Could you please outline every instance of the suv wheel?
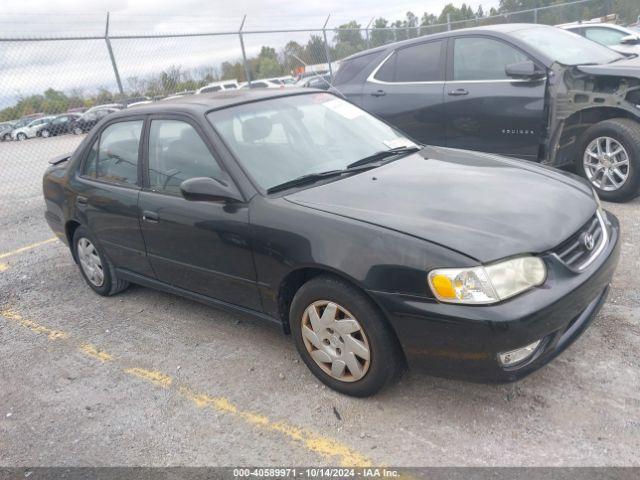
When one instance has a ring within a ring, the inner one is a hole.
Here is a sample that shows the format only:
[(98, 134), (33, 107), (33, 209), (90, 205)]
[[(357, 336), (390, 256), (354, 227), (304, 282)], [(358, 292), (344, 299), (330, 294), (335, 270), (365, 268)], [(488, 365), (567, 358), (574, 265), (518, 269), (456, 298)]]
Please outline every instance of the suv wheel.
[(73, 132), (75, 135), (79, 135), (83, 133), (83, 132), (82, 128), (78, 127), (75, 127), (73, 130)]
[(84, 227), (78, 227), (75, 232), (73, 238), (73, 242), (74, 254), (83, 277), (89, 286), (97, 293), (104, 296), (110, 296), (120, 292), (127, 288), (129, 284), (128, 282), (118, 279), (113, 265), (100, 250), (94, 239)]
[(638, 195), (640, 187), (640, 124), (634, 120), (620, 118), (599, 122), (588, 129), (583, 136), (580, 143), (580, 155), (576, 160), (579, 173), (590, 182), (600, 198), (610, 201), (624, 201)]
[(403, 358), (395, 335), (377, 308), (359, 291), (344, 281), (331, 276), (321, 276), (313, 279), (302, 286), (295, 295), (290, 310), (290, 324), (297, 348), (305, 363), (314, 375), (331, 388), (347, 395), (362, 397), (374, 394), (399, 377), (403, 367)]
[(45, 129), (40, 133), (41, 137), (47, 138), (51, 135), (49, 130), (47, 129)]

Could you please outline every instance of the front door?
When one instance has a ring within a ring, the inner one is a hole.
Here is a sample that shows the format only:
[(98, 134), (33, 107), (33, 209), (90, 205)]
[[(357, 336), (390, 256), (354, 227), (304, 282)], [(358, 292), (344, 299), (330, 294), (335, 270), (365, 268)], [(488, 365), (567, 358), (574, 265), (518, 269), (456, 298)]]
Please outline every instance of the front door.
[(152, 118), (149, 126), (145, 187), (141, 192), (139, 204), (141, 216), (140, 221), (149, 259), (158, 279), (162, 282), (229, 303), (261, 311), (261, 303), (256, 283), (256, 277), (249, 237), (248, 206), (205, 201), (189, 201), (183, 198), (180, 192), (180, 184), (186, 179), (200, 177), (215, 177), (221, 173), (221, 167), (196, 125), (186, 118), (175, 117), (165, 118)]
[(487, 37), (465, 37), (450, 39), (448, 80), (445, 85), (446, 144), (450, 147), (508, 155), (536, 161), (545, 121), (544, 100), (547, 79), (531, 80), (514, 79), (506, 76), (505, 69), (507, 65), (530, 60), (524, 53), (510, 45), (499, 40)]
[(395, 50), (372, 73), (362, 89), (363, 108), (380, 117), (403, 131), (416, 140), (430, 145), (445, 145), (445, 132), (443, 119), (443, 96), (444, 66), (446, 40), (437, 40), (412, 45)]

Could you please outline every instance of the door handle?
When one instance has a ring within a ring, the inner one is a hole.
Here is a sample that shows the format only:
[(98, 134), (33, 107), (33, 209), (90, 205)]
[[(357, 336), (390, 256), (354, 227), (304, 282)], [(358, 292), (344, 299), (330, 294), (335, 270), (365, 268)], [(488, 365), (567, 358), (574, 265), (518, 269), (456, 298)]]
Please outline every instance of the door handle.
[(459, 89), (455, 89), (448, 92), (448, 95), (453, 96), (461, 96), (468, 95), (469, 91), (463, 88), (457, 88)]
[(158, 223), (159, 221), (159, 217), (157, 213), (149, 211), (143, 211), (142, 218), (145, 221), (152, 223)]
[(88, 198), (83, 196), (79, 196), (77, 197), (76, 198), (76, 204), (79, 208), (83, 208), (87, 206), (88, 204)]
[(372, 92), (371, 91), (371, 96), (378, 97), (385, 96), (386, 94), (386, 92), (385, 91), (380, 89), (381, 90), (379, 90)]

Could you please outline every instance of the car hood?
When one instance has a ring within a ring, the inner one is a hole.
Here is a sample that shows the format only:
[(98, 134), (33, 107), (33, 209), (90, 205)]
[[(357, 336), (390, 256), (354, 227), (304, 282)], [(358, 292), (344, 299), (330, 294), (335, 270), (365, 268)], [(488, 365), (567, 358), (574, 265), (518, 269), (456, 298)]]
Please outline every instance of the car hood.
[(310, 208), (354, 219), (397, 231), (448, 247), (484, 263), (519, 254), (545, 252), (556, 246), (573, 234), (594, 215), (596, 204), (590, 187), (573, 176), (528, 162), (474, 152), (434, 147), (428, 147), (418, 153), (365, 172), (287, 195), (286, 200)]
[[(633, 77), (640, 78), (640, 55), (635, 57), (620, 60), (610, 64), (592, 65), (580, 65), (576, 67), (581, 72), (592, 75), (598, 75), (624, 77)], [(640, 49), (637, 49), (634, 53), (640, 54)]]

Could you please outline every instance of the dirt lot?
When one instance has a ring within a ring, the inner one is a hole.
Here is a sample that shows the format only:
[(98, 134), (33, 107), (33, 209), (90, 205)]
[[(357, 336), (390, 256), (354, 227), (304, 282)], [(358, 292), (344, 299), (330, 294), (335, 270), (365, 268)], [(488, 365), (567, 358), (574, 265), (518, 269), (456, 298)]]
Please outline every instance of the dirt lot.
[(299, 360), (292, 342), (276, 328), (166, 294), (135, 286), (117, 297), (101, 298), (86, 287), (65, 246), (54, 240), (44, 221), (40, 184), (47, 158), (72, 149), (81, 138), (71, 136), (0, 144), (0, 434), (0, 465), (100, 466), (105, 465), (326, 465), (381, 464), (401, 466), (480, 465), (640, 465), (640, 254), (640, 199), (624, 205), (606, 205), (620, 218), (623, 229), (622, 256), (609, 300), (591, 328), (557, 360), (519, 383), (503, 385), (473, 384), (408, 373), (398, 385), (371, 399), (355, 400), (323, 388)]

